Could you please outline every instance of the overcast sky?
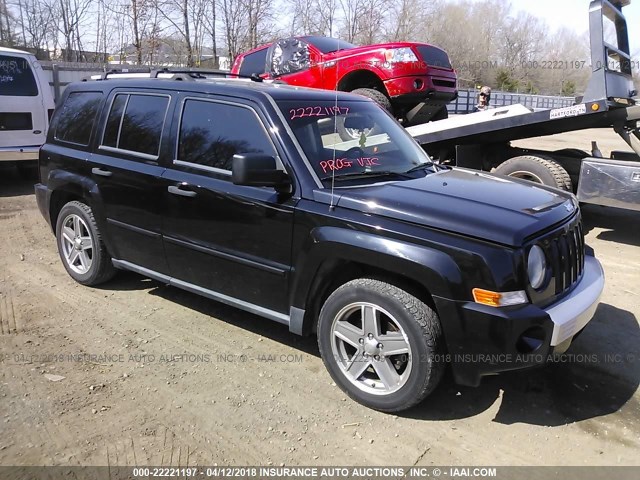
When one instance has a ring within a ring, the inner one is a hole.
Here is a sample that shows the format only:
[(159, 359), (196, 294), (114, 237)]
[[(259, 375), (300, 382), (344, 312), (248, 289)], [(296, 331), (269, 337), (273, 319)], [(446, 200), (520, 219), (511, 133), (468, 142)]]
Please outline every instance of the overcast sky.
[[(570, 28), (580, 33), (588, 31), (588, 11), (590, 0), (511, 0), (514, 10), (524, 10), (544, 19), (553, 30), (563, 27)], [(631, 0), (631, 4), (623, 9), (629, 30), (632, 54), (636, 54), (633, 59), (640, 60), (636, 57), (640, 52), (640, 0)]]

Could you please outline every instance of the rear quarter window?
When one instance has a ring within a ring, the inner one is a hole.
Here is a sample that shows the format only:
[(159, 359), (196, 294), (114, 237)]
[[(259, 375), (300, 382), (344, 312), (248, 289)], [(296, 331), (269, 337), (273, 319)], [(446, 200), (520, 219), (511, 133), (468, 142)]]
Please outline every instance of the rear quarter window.
[(0, 55), (0, 96), (38, 96), (38, 87), (29, 62), (25, 58), (4, 55)]
[(55, 124), (55, 139), (59, 141), (85, 146), (89, 145), (91, 135), (95, 122), (97, 114), (100, 109), (103, 96), (101, 92), (74, 92), (69, 94), (56, 117)]

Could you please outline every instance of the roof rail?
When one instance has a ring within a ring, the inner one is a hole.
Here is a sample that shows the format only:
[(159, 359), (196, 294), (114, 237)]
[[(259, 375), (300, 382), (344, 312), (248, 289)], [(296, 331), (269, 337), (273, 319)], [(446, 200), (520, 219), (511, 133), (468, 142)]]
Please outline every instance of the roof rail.
[(177, 69), (165, 67), (161, 69), (155, 69), (151, 71), (151, 78), (157, 78), (158, 73), (179, 74), (185, 74), (190, 76), (195, 79), (202, 78), (206, 78), (205, 75), (220, 75), (226, 77), (245, 78), (257, 82), (262, 82), (264, 79), (256, 74), (247, 75), (232, 73), (230, 71), (216, 70), (192, 69)]
[(177, 69), (169, 67), (158, 68), (142, 67), (133, 67), (135, 68), (112, 69), (106, 70), (99, 75), (93, 75), (82, 79), (82, 81), (94, 80), (101, 81), (109, 79), (109, 75), (125, 74), (149, 74), (149, 78), (162, 78), (158, 75), (173, 75), (172, 80), (189, 80), (206, 79), (208, 75), (218, 75), (226, 78), (230, 77), (239, 78), (245, 78), (255, 82), (262, 82), (264, 79), (256, 74), (248, 75), (237, 74), (222, 70), (186, 69), (181, 68)]

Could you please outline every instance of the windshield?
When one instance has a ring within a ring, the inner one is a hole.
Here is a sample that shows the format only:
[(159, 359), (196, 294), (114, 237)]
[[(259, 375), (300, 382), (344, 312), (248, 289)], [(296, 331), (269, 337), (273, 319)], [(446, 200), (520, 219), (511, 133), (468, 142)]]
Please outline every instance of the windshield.
[(334, 52), (340, 50), (345, 50), (355, 48), (355, 45), (339, 39), (328, 37), (307, 36), (302, 38), (313, 45), (317, 48), (323, 53), (329, 53)]
[(341, 101), (337, 103), (330, 101), (310, 101), (303, 103), (297, 101), (285, 100), (277, 102), (316, 175), (324, 182), (352, 180), (379, 181), (381, 176), (414, 178), (420, 175), (418, 167), (432, 165), (429, 157), (400, 125), (378, 105), (370, 101)]

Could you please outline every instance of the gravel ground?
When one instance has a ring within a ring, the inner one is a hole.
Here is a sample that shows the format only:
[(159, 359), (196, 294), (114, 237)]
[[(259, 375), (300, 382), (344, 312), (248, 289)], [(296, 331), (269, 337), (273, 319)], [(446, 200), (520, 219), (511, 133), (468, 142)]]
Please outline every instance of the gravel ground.
[[(529, 372), (487, 378), (479, 388), (456, 387), (448, 376), (438, 390), (421, 405), (401, 415), (379, 414), (351, 401), (333, 384), (320, 359), (315, 338), (299, 338), (280, 325), (127, 272), (100, 288), (87, 288), (74, 283), (64, 270), (57, 255), (54, 238), (38, 211), (30, 183), (3, 169), (0, 178), (0, 453), (1, 465), (256, 465), (640, 465), (640, 328), (640, 213), (589, 206), (584, 209), (588, 243), (594, 247), (606, 271), (607, 285), (594, 320), (572, 347), (572, 361)], [(590, 149), (591, 132), (578, 138), (531, 140), (519, 144), (552, 149), (581, 146)], [(604, 134), (600, 148), (605, 151), (616, 140)]]

